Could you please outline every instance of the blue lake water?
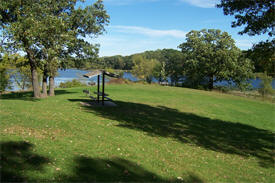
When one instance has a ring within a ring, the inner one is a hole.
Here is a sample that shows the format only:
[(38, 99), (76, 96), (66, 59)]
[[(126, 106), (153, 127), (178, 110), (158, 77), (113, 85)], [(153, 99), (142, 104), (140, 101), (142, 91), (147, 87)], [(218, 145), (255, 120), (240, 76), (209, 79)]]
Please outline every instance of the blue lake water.
[[(60, 70), (58, 71), (58, 75), (55, 79), (55, 85), (58, 86), (62, 82), (70, 81), (74, 79), (77, 79), (84, 83), (92, 82), (96, 82), (97, 81), (97, 77), (91, 78), (92, 79), (84, 78), (83, 75), (85, 74), (89, 72), (89, 71), (80, 70), (74, 69), (68, 69), (66, 70)], [(123, 78), (133, 81), (137, 81), (139, 80), (135, 77), (129, 72), (125, 72), (123, 76)], [(254, 79), (250, 80), (251, 83), (253, 88), (259, 88), (261, 80), (257, 78), (258, 79)], [(217, 82), (213, 85), (220, 86), (225, 86), (229, 84), (225, 81), (221, 81), (223, 82)], [(14, 83), (12, 91), (20, 90), (19, 89), (19, 88)], [(272, 88), (275, 89), (275, 79), (273, 79), (272, 84)], [(153, 78), (153, 82), (157, 82), (157, 80)]]

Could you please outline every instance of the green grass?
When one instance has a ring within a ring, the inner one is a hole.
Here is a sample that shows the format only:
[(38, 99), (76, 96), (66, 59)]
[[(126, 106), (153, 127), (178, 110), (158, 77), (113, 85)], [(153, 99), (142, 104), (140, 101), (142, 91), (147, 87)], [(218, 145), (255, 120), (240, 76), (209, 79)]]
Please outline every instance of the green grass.
[(39, 100), (31, 99), (30, 93), (12, 94), (3, 95), (0, 100), (1, 142), (1, 173), (2, 181), (10, 180), (15, 181), (56, 181), (69, 182), (76, 181), (80, 182), (87, 181), (160, 181), (197, 182), (272, 182), (275, 178), (274, 155), (275, 129), (274, 125), (275, 109), (275, 104), (225, 94), (180, 88), (151, 85), (131, 84), (133, 85), (107, 85), (107, 92), (119, 107), (84, 107), (79, 104), (89, 100), (82, 92), (83, 88), (75, 88), (56, 91), (57, 96)]

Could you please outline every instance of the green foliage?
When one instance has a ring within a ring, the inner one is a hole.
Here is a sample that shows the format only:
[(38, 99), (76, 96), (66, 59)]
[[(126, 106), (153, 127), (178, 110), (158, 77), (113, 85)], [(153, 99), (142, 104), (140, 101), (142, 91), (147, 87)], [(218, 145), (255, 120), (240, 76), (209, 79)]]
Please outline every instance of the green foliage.
[(178, 85), (177, 84), (183, 76), (184, 74), (184, 69), (183, 65), (184, 61), (184, 56), (180, 51), (171, 49), (165, 49), (161, 51), (162, 57), (163, 62), (164, 60), (165, 66), (165, 71), (162, 72), (165, 72), (165, 77), (169, 76), (171, 80), (171, 81), (174, 85)]
[(107, 57), (103, 57), (98, 60), (94, 66), (96, 68), (109, 68), (125, 70), (131, 70), (133, 69), (135, 64), (134, 61), (137, 57), (141, 57), (144, 59), (148, 60), (152, 60), (153, 59), (157, 61), (152, 74), (159, 82), (166, 81), (168, 77), (170, 77), (173, 84), (175, 85), (179, 82), (183, 75), (183, 66), (184, 56), (180, 51), (172, 49), (162, 49), (164, 50), (147, 51), (140, 53), (127, 56), (124, 57), (119, 55), (115, 56)]
[[(31, 78), (30, 67), (26, 58), (17, 54), (4, 54), (1, 60), (1, 66), (3, 78), (2, 77), (2, 82), (4, 82), (4, 78), (8, 78), (9, 87), (11, 85), (10, 81), (11, 77), (16, 84), (21, 90), (24, 90), (31, 87)], [(41, 71), (38, 71), (38, 74), (41, 75)]]
[(232, 27), (235, 27), (244, 26), (244, 30), (241, 31), (240, 34), (257, 35), (268, 33), (269, 37), (275, 35), (274, 28), (275, 24), (274, 7), (275, 1), (273, 0), (221, 0), (220, 4), (217, 5), (218, 8), (223, 8), (224, 14), (227, 15), (234, 15), (236, 21), (232, 22)]
[(207, 30), (204, 29), (200, 31), (193, 31), (189, 32), (186, 36), (186, 42), (182, 43), (179, 47), (182, 51), (185, 56), (184, 64), (183, 64), (185, 76), (187, 77), (187, 81), (184, 83), (193, 88), (198, 88), (198, 86), (203, 85), (209, 89), (213, 89), (214, 82), (226, 80), (230, 82), (234, 82), (239, 86), (248, 79), (252, 76), (252, 66), (249, 60), (244, 57), (239, 49), (235, 46), (235, 42), (227, 32), (222, 32), (218, 30), (211, 29)]
[(227, 93), (231, 90), (233, 89), (229, 86), (215, 86), (215, 89), (221, 92), (226, 93)]
[(59, 86), (61, 88), (71, 88), (76, 87), (87, 86), (87, 85), (76, 79), (71, 80), (73, 81), (67, 81), (63, 83), (62, 81)]
[(109, 18), (104, 7), (102, 0), (97, 0), (93, 5), (88, 5), (84, 8), (76, 8), (76, 3), (83, 3), (86, 1), (80, 0), (62, 0), (58, 1), (54, 0), (36, 0), (22, 1), (17, 0), (13, 1), (7, 0), (2, 0), (0, 4), (0, 30), (3, 34), (2, 37), (8, 37), (8, 41), (4, 41), (4, 49), (9, 50), (11, 49), (25, 52), (33, 74), (34, 93), (35, 97), (39, 97), (40, 90), (39, 92), (38, 80), (35, 73), (38, 68), (41, 68), (45, 74), (54, 77), (58, 68), (66, 68), (74, 62), (77, 62), (76, 66), (80, 67), (87, 62), (90, 62), (98, 57), (98, 49), (99, 45), (87, 42), (84, 38), (96, 36), (101, 34), (105, 31), (103, 26), (107, 25)]
[(151, 83), (153, 78), (153, 74), (154, 68), (155, 68), (157, 64), (157, 60), (153, 59), (146, 59), (139, 55), (137, 55), (133, 57), (134, 66), (133, 67), (132, 73), (137, 77), (149, 83)]
[(126, 63), (125, 62), (124, 57), (123, 57), (120, 55), (115, 55), (117, 56), (105, 57), (100, 58), (100, 60), (99, 64), (101, 64), (103, 68), (107, 68), (120, 69), (128, 69), (126, 68), (125, 67)]
[(251, 62), (251, 60), (247, 59), (245, 54), (241, 53), (240, 54), (233, 68), (231, 68), (230, 77), (234, 82), (238, 88), (242, 91), (246, 90), (251, 89), (251, 84), (249, 83), (249, 79), (253, 79), (254, 77), (253, 73), (252, 72), (254, 68)]
[(171, 71), (173, 67), (173, 66), (178, 68), (179, 65), (181, 69), (183, 65), (180, 65), (180, 61), (182, 64), (182, 54), (180, 51), (172, 49), (162, 49), (164, 50), (146, 51), (142, 53), (135, 54), (128, 56), (123, 56), (119, 55), (107, 57), (102, 57), (94, 64), (93, 68), (110, 68), (122, 70), (132, 70), (132, 69), (134, 65), (133, 58), (138, 57), (136, 56), (141, 56), (146, 59), (154, 59), (159, 61), (160, 62), (165, 62), (167, 68), (171, 67)]
[(272, 87), (272, 82), (273, 78), (267, 75), (267, 73), (257, 73), (259, 74), (255, 75), (261, 79), (261, 82), (259, 90), (258, 90), (260, 94), (261, 94), (263, 98), (268, 97), (266, 96), (271, 95), (275, 94), (275, 90)]
[(152, 73), (154, 78), (155, 78), (160, 82), (162, 82), (167, 81), (166, 68), (166, 63), (164, 62), (157, 62), (154, 68), (153, 69), (153, 73)]
[[(11, 73), (11, 76), (14, 80), (18, 87), (22, 90), (24, 90), (31, 87), (32, 77), (30, 71), (30, 67), (26, 58), (17, 54), (13, 55), (9, 55), (9, 62), (11, 66), (13, 69)], [(41, 71), (38, 71), (38, 74), (41, 75)]]
[(117, 71), (119, 72), (114, 72), (120, 77), (118, 78), (122, 78), (124, 74), (124, 71)]
[(22, 90), (23, 90), (27, 89), (31, 87), (31, 77), (30, 68), (26, 67), (20, 67), (20, 68), (13, 71), (12, 76), (18, 87)]
[(11, 89), (11, 83), (9, 75), (8, 70), (3, 68), (1, 69), (0, 67), (0, 93), (1, 93), (7, 90), (7, 89)]
[(0, 93), (1, 93), (7, 90), (8, 89), (12, 88), (11, 87), (10, 75), (8, 71), (11, 69), (9, 64), (7, 63), (7, 59), (8, 59), (7, 55), (1, 56), (0, 54)]
[(255, 72), (265, 72), (269, 75), (271, 75), (275, 76), (275, 51), (274, 53), (275, 47), (275, 39), (271, 40), (273, 41), (263, 41), (257, 44), (253, 45), (252, 49), (248, 50), (246, 53), (248, 58), (250, 58), (253, 62), (255, 66)]
[[(221, 0), (220, 4), (217, 5), (218, 8), (223, 8), (224, 14), (227, 15), (234, 15), (236, 20), (236, 21), (232, 22), (232, 27), (237, 27), (242, 26), (245, 28), (238, 33), (243, 34), (247, 34), (251, 36), (263, 34), (268, 33), (269, 37), (274, 37), (275, 33), (274, 29), (275, 23), (275, 18), (274, 14), (275, 2), (274, 0)], [(275, 42), (274, 38), (271, 40), (262, 41), (257, 44), (253, 45), (252, 49), (248, 51), (248, 57), (253, 61), (255, 66), (256, 72), (267, 72), (270, 76), (271, 74), (275, 75), (275, 61), (274, 56)]]

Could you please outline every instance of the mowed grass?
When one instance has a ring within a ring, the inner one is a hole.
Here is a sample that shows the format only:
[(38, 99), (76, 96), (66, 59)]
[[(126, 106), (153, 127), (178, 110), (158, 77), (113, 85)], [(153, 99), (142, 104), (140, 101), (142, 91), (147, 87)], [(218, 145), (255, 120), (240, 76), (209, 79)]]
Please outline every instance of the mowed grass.
[[(64, 182), (103, 181), (139, 181), (161, 182), (166, 181), (177, 182), (273, 182), (275, 178), (274, 168), (275, 118), (275, 105), (271, 103), (253, 100), (219, 93), (172, 87), (165, 87), (153, 85), (130, 84), (132, 85), (107, 85), (106, 91), (118, 106), (114, 107), (84, 107), (79, 103), (90, 101), (82, 92), (83, 88), (62, 89), (56, 91), (57, 96), (39, 100), (35, 100), (30, 97), (30, 93), (3, 95), (0, 100), (1, 146), (1, 181), (60, 181)], [(95, 86), (92, 90), (96, 90)]]

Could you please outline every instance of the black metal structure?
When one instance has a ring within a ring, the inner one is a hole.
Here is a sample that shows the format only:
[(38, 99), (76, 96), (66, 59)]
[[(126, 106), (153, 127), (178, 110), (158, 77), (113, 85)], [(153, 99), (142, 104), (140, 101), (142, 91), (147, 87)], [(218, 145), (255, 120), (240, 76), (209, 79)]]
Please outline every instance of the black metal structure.
[[(108, 77), (113, 77), (118, 78), (119, 76), (113, 73), (107, 72), (103, 70), (96, 70), (94, 71), (93, 71), (84, 75), (83, 76), (87, 78), (91, 78), (97, 76), (97, 92), (93, 92), (96, 94), (97, 94), (97, 103), (101, 102), (100, 101), (100, 95), (102, 99), (102, 105), (104, 105), (105, 97), (109, 95), (105, 93), (105, 75), (110, 76)], [(102, 92), (100, 92), (100, 77), (102, 74)], [(106, 98), (109, 100), (110, 100), (110, 98)]]

